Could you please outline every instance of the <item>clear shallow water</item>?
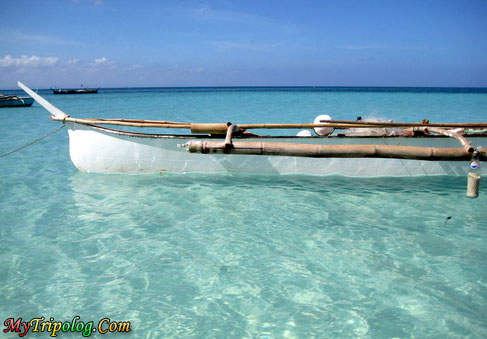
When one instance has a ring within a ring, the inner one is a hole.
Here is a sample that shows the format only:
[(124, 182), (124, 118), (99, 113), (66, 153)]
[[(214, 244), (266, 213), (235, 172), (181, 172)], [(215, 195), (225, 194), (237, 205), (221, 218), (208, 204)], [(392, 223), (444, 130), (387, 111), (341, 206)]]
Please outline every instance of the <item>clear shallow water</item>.
[[(132, 337), (246, 337), (250, 338), (313, 337), (485, 337), (487, 333), (487, 244), (487, 180), (481, 181), (481, 196), (475, 200), (464, 198), (466, 179), (448, 177), (363, 179), (339, 177), (230, 175), (102, 175), (77, 172), (70, 163), (65, 130), (25, 150), (0, 159), (0, 315), (2, 322), (9, 317), (29, 319), (41, 316), (67, 322), (78, 314), (84, 322), (105, 318), (131, 321)], [(287, 121), (292, 122), (313, 121), (315, 109), (331, 106), (335, 110), (357, 107), (363, 112), (400, 112), (380, 116), (406, 121), (423, 119), (416, 112), (405, 114), (410, 106), (441, 116), (441, 108), (434, 103), (448, 103), (463, 110), (461, 120), (445, 115), (442, 121), (485, 121), (486, 94), (461, 93), (251, 92), (131, 92), (115, 91), (94, 96), (46, 96), (72, 116), (109, 116), (154, 119), (216, 121)], [(0, 154), (11, 150), (57, 127), (40, 107), (0, 110), (5, 122), (0, 127)], [(59, 332), (60, 337), (82, 337)], [(264, 118), (255, 111), (267, 112)], [(338, 114), (337, 119), (350, 117)]]

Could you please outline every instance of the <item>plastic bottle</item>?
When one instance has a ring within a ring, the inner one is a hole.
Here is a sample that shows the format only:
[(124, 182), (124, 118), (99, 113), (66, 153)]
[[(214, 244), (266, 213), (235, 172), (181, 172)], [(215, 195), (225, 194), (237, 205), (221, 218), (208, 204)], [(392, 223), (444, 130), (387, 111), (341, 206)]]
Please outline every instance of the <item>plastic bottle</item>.
[(480, 163), (477, 158), (478, 157), (474, 157), (474, 158), (470, 165), (470, 169), (468, 173), (467, 185), (467, 189), (466, 196), (470, 198), (477, 198), (479, 193), (479, 185), (481, 176), (480, 167)]

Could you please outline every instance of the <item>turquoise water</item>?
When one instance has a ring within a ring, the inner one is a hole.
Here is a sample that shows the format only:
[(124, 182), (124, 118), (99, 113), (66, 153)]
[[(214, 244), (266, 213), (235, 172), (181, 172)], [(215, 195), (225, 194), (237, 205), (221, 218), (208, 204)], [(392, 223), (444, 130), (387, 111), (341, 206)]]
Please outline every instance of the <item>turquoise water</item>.
[[(85, 323), (93, 321), (95, 327), (102, 318), (131, 322), (131, 338), (183, 337), (206, 338), (315, 338), (352, 337), (379, 338), (407, 337), (430, 338), (460, 337), (483, 338), (487, 336), (487, 180), (483, 178), (478, 199), (465, 198), (465, 177), (384, 178), (362, 179), (341, 177), (230, 175), (101, 175), (76, 172), (69, 159), (66, 130), (62, 130), (43, 141), (0, 160), (0, 320), (43, 317), (69, 323), (76, 315)], [(184, 121), (283, 122), (311, 122), (317, 114), (330, 114), (336, 119), (375, 116), (402, 121), (487, 121), (487, 94), (483, 92), (412, 91), (274, 90), (197, 90), (128, 89), (100, 91), (99, 95), (75, 96), (55, 96), (40, 90), (41, 94), (74, 117), (122, 117)], [(1, 109), (0, 155), (59, 127), (47, 118), (49, 114), (37, 105), (30, 108)], [(58, 337), (82, 337), (82, 333), (58, 333)], [(107, 333), (107, 337), (120, 337), (128, 334)], [(3, 337), (18, 337), (11, 333), (2, 333)]]

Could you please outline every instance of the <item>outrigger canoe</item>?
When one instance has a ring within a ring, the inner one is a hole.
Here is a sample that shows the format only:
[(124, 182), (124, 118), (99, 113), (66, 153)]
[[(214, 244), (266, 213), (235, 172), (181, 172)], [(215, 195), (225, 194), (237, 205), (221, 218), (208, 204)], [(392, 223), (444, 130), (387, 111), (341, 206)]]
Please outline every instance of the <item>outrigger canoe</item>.
[[(51, 113), (51, 118), (66, 125), (69, 136), (69, 153), (74, 166), (81, 171), (103, 173), (139, 173), (236, 172), (266, 174), (342, 175), (349, 176), (394, 176), (465, 175), (469, 172), (471, 160), (482, 161), (487, 159), (487, 123), (461, 123), (439, 124), (424, 121), (420, 123), (394, 123), (332, 120), (310, 124), (236, 124), (226, 123), (208, 124), (122, 119), (79, 119), (71, 117), (19, 82), (19, 86)], [(247, 131), (261, 129), (321, 129), (345, 132), (322, 136), (280, 136), (259, 136)], [(192, 134), (157, 134), (126, 131), (109, 127), (118, 126), (175, 128), (191, 130)], [(378, 131), (394, 129), (394, 133), (376, 135)], [(350, 135), (350, 129), (363, 132)], [(487, 165), (481, 172), (486, 173)]]

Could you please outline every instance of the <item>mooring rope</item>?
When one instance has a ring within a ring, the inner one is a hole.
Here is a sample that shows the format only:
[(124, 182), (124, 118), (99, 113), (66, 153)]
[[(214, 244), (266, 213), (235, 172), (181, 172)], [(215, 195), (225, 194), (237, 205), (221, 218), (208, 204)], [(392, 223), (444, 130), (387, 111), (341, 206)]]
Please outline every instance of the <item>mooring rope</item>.
[(21, 150), (38, 142), (57, 132), (66, 126), (64, 125), (62, 125), (62, 126), (35, 140), (18, 148), (4, 154), (0, 155), (0, 158), (7, 156)]

